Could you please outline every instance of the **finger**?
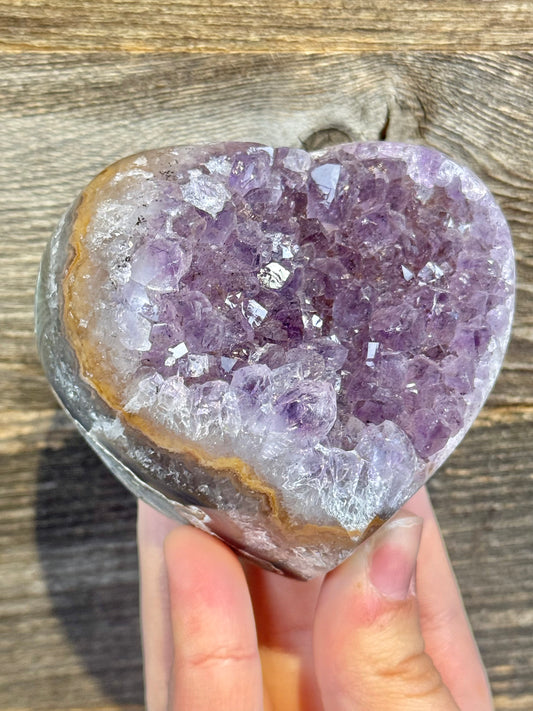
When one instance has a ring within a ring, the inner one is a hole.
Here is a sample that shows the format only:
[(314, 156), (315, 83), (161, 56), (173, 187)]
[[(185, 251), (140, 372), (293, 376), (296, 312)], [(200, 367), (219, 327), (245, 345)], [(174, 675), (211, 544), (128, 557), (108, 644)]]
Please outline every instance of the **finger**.
[(183, 527), (172, 532), (165, 542), (165, 555), (168, 573), (174, 652), (174, 663), (172, 675), (171, 711), (212, 711), (216, 709), (231, 709), (235, 711), (259, 711), (262, 707), (262, 676), (252, 606), (244, 574), (236, 556), (221, 542), (202, 532), (191, 527)]
[(298, 581), (272, 573), (252, 564), (246, 564), (245, 568), (254, 608), (259, 646), (262, 663), (265, 689), (274, 709), (304, 709), (308, 711), (323, 711), (315, 675), (312, 642), (313, 626), (316, 604), (322, 581), (322, 576), (306, 582)]
[(424, 648), (414, 588), (415, 567), (421, 534), (421, 519), (402, 512), (359, 548), (354, 555), (326, 577), (317, 606), (314, 643), (317, 676), (326, 711), (351, 711), (358, 708), (373, 711), (458, 711), (457, 706)]
[(146, 706), (149, 711), (168, 711), (168, 692), (173, 655), (166, 569), (163, 552), (163, 543), (168, 534), (179, 525), (143, 502), (139, 500), (137, 529), (139, 558), (142, 637), (143, 647)]
[(461, 597), (447, 554), (427, 491), (424, 486), (407, 504), (408, 509), (425, 519), (417, 566), (417, 585), (422, 631), (428, 653), (432, 658), (442, 677), (461, 709), (475, 709), (479, 711), (489, 711), (493, 708), (487, 676), (465, 612)]

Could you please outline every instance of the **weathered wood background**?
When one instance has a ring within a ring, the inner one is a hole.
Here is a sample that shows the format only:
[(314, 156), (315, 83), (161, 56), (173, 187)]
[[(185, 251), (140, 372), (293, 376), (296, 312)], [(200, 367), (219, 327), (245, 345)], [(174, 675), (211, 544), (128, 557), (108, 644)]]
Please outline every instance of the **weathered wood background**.
[(0, 709), (139, 709), (143, 707), (135, 538), (135, 502), (101, 466), (57, 408), (40, 370), (32, 335), (33, 292), (41, 250), (63, 211), (89, 178), (111, 161), (150, 146), (239, 138), (308, 148), (344, 138), (419, 141), (443, 150), (481, 174), (496, 195), (512, 227), (518, 262), (518, 297), (514, 334), (500, 379), (478, 422), (432, 483), (431, 490), (479, 644), (491, 678), (497, 710), (533, 710), (533, 160), (533, 4), (527, 1), (417, 0), (331, 0), (190, 0), (93, 0), (0, 0), (0, 458)]

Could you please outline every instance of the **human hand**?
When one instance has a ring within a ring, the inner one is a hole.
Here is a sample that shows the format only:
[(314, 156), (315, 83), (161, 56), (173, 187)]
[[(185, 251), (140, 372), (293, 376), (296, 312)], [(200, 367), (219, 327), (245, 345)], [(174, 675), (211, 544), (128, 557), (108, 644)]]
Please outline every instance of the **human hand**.
[(147, 711), (468, 711), (489, 711), (493, 708), (487, 680), (465, 613), (427, 493), (423, 488), (408, 504), (409, 513), (404, 509), (360, 547), (348, 560), (324, 577), (305, 582), (284, 578), (249, 564), (242, 565), (235, 554), (220, 541), (190, 526), (180, 526), (140, 502), (138, 527), (141, 580), (141, 601)]

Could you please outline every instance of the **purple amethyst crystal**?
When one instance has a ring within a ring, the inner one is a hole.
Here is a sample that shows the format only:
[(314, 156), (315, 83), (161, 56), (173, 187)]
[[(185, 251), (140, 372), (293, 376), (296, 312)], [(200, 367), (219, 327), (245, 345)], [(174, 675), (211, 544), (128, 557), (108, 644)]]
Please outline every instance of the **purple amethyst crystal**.
[(93, 447), (130, 489), (162, 510), (204, 528), (265, 565), (305, 578), (331, 568), (346, 556), (360, 540), (395, 512), (429, 477), (465, 435), (494, 382), (508, 341), (513, 304), (514, 264), (509, 230), (495, 201), (479, 179), (438, 152), (425, 147), (383, 143), (340, 145), (314, 153), (242, 142), (151, 151), (119, 161), (94, 179), (67, 213), (42, 262), (37, 313), (39, 347), (45, 370), (58, 396)]

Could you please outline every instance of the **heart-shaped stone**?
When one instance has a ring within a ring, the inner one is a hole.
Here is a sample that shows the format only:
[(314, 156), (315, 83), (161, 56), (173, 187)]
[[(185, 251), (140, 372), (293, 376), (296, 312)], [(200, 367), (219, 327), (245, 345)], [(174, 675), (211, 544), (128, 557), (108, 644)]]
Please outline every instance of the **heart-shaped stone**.
[(210, 531), (262, 564), (304, 578), (332, 568), (401, 506), (427, 479), (463, 437), (494, 383), (509, 336), (513, 302), (514, 266), (509, 230), (492, 196), (479, 179), (438, 152), (425, 147), (383, 143), (341, 145), (314, 153), (243, 142), (150, 151), (117, 162), (93, 180), (69, 210), (43, 259), (38, 295), (37, 330), (41, 358), (52, 387), (90, 444), (130, 489), (165, 512)]

